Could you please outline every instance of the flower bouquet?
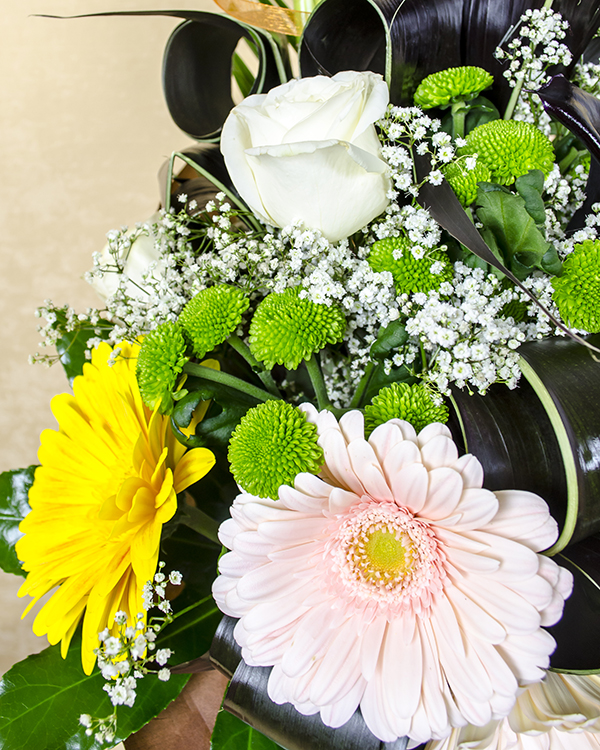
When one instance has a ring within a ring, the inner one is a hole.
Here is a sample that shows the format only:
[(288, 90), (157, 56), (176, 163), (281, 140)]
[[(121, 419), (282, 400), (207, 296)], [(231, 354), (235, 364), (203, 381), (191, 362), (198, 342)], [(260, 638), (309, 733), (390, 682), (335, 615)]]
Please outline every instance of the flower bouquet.
[[(172, 741), (161, 736), (160, 747), (179, 747), (184, 730), (194, 735), (193, 691), (204, 684), (204, 699), (221, 704), (215, 669), (229, 680), (209, 743), (215, 750), (415, 747), (596, 746), (600, 730), (600, 378), (600, 99), (598, 0), (397, 2), (325, 0), (311, 11), (250, 2), (222, 0), (224, 14), (165, 10), (183, 20), (168, 41), (164, 62), (164, 94), (174, 122), (198, 144), (173, 154), (161, 173), (162, 209), (132, 230), (111, 231), (88, 276), (104, 306), (82, 312), (46, 303), (45, 341), (58, 352), (33, 359), (61, 362), (73, 388), (51, 402), (59, 429), (42, 432), (39, 465), (1, 475), (0, 500), (6, 517), (0, 557), (3, 570), (26, 577), (19, 593), (37, 610), (32, 629), (53, 645), (13, 667), (0, 682), (0, 739), (3, 748), (98, 748), (151, 736), (154, 716), (168, 717)], [(233, 106), (231, 76), (241, 95)]]

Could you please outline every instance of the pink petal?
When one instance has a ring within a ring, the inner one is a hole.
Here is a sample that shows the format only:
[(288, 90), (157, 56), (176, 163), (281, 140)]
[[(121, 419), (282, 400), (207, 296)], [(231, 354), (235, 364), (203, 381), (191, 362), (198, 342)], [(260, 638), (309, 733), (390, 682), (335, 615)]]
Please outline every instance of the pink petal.
[(461, 474), (448, 467), (442, 467), (429, 471), (428, 476), (429, 480), (426, 500), (421, 512), (424, 517), (433, 521), (446, 518), (452, 514), (461, 499), (461, 494), (463, 490), (463, 484)]
[(376, 455), (382, 466), (386, 457), (392, 448), (404, 440), (403, 434), (399, 426), (391, 422), (387, 422), (378, 426), (371, 434), (368, 440)]
[(319, 444), (322, 448), (324, 452), (327, 471), (336, 481), (336, 484), (361, 496), (366, 493), (364, 488), (356, 476), (352, 468), (348, 455), (347, 445), (343, 436), (339, 430), (329, 429), (319, 439)]
[(554, 543), (558, 536), (558, 527), (555, 520), (551, 517), (546, 502), (539, 496), (531, 492), (514, 490), (495, 491), (499, 504), (498, 514), (489, 522), (487, 529), (493, 533), (517, 540), (537, 552), (546, 549)]
[(498, 502), (494, 493), (488, 490), (477, 488), (464, 489), (456, 507), (454, 516), (446, 521), (442, 518), (439, 523), (451, 527), (453, 531), (460, 532), (478, 528), (492, 519), (497, 514)]
[(348, 447), (348, 455), (354, 472), (365, 489), (366, 493), (371, 497), (378, 500), (393, 500), (393, 495), (385, 479), (380, 465), (373, 449), (365, 440), (358, 440), (351, 443)]
[(415, 627), (414, 617), (399, 617), (390, 623), (387, 629), (382, 656), (382, 678), (386, 686), (387, 700), (396, 718), (409, 720), (416, 710), (421, 696), (421, 684), (424, 665), (421, 650), (421, 640), (419, 632)]
[(360, 647), (361, 669), (363, 677), (368, 681), (372, 679), (379, 659), (384, 637), (386, 632), (387, 624), (386, 618), (382, 616), (375, 619), (367, 628), (361, 639)]
[[(445, 466), (451, 467), (458, 459), (458, 452), (456, 446), (452, 440), (444, 434), (437, 435), (421, 446), (421, 453), (423, 464), (430, 470), (438, 467)], [(436, 425), (429, 425), (419, 434), (422, 435), (429, 427), (433, 427)]]
[(364, 416), (362, 412), (357, 410), (353, 410), (344, 414), (339, 421), (339, 427), (345, 439), (348, 444), (356, 440), (364, 440)]
[(410, 464), (399, 471), (393, 478), (391, 487), (395, 501), (401, 507), (406, 507), (414, 514), (418, 514), (422, 509), (426, 500), (428, 485), (428, 472), (422, 464)]
[(482, 487), (484, 478), (483, 469), (482, 465), (476, 457), (470, 454), (462, 455), (451, 467), (462, 474), (463, 482), (465, 488), (478, 488)]

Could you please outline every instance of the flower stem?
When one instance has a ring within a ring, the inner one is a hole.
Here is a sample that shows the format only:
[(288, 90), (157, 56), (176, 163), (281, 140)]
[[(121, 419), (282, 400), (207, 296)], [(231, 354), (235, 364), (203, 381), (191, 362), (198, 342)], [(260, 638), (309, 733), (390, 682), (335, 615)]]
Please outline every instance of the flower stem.
[(358, 408), (360, 405), (376, 366), (371, 360), (367, 365), (364, 373), (356, 389), (350, 404), (350, 408)]
[(217, 533), (220, 524), (198, 508), (186, 505), (183, 510), (179, 521), (216, 544), (220, 544)]
[(236, 352), (242, 356), (252, 369), (258, 376), (269, 393), (279, 398), (280, 394), (276, 384), (270, 372), (264, 369), (254, 356), (247, 345), (235, 334), (231, 334), (228, 339), (228, 342)]
[(314, 353), (309, 360), (306, 360), (306, 365), (311, 382), (315, 391), (318, 407), (320, 410), (332, 408), (327, 392), (323, 376), (315, 355)]
[(453, 138), (456, 139), (457, 137), (464, 138), (465, 124), (465, 120), (467, 112), (464, 101), (453, 102), (451, 109)]
[(187, 362), (183, 369), (187, 373), (207, 380), (219, 383), (245, 393), (261, 401), (280, 399), (280, 396), (276, 396), (261, 389), (241, 379), (227, 373), (209, 368), (205, 366)]

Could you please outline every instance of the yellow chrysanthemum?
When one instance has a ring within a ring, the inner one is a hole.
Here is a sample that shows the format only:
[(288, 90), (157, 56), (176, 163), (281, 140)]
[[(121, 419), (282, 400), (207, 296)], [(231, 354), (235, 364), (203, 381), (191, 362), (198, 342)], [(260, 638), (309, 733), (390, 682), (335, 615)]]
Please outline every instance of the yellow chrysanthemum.
[(131, 626), (141, 608), (142, 587), (156, 572), (162, 525), (176, 513), (176, 495), (206, 474), (216, 461), (211, 451), (202, 447), (187, 451), (174, 437), (167, 418), (147, 408), (141, 399), (135, 373), (139, 346), (120, 344), (121, 354), (112, 367), (107, 364), (112, 349), (106, 342), (93, 351), (91, 363), (85, 364), (83, 375), (74, 379), (73, 394), (62, 394), (54, 398), (51, 405), (60, 430), (46, 430), (41, 434), (40, 461), (29, 496), (32, 511), (19, 526), (24, 535), (16, 545), (17, 554), (28, 575), (18, 594), (34, 597), (24, 614), (46, 593), (59, 586), (37, 615), (32, 627), (37, 636), (46, 634), (51, 644), (60, 642), (63, 658), (79, 621), (83, 617), (82, 664), (87, 675), (92, 671), (100, 631), (114, 628), (114, 614), (124, 610)]

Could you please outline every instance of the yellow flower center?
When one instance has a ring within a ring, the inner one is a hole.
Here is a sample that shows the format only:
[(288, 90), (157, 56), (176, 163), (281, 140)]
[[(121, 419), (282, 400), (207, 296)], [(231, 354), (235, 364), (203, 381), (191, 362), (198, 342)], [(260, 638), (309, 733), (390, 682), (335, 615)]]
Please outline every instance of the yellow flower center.
[(405, 534), (378, 529), (373, 527), (362, 534), (354, 548), (354, 563), (359, 570), (363, 578), (371, 581), (381, 579), (393, 579), (397, 580), (408, 572), (412, 566), (412, 545), (409, 537)]

